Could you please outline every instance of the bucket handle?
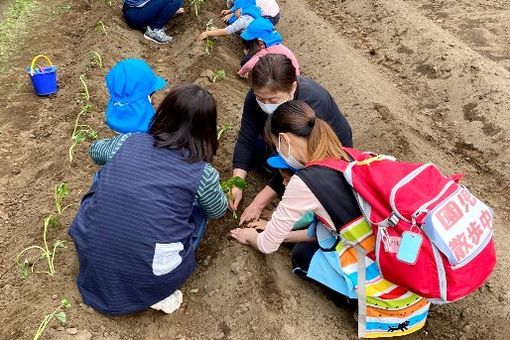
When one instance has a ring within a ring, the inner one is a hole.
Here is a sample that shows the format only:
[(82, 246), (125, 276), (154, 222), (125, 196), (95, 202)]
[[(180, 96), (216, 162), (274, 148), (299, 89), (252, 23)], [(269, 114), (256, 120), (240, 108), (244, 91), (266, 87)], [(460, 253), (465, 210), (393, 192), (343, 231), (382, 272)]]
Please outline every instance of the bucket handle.
[(46, 60), (49, 64), (49, 66), (52, 66), (53, 64), (51, 60), (46, 55), (40, 54), (33, 58), (31, 65), (30, 72), (30, 73), (33, 77), (34, 73), (34, 70), (35, 64), (38, 59), (42, 58), (46, 59)]

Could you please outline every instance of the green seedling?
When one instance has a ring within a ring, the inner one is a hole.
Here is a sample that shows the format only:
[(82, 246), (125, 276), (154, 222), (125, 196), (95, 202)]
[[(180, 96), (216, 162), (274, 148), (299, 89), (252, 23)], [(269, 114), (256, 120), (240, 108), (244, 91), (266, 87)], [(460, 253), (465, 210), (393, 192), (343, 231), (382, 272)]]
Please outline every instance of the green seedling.
[(82, 84), (82, 90), (80, 93), (80, 95), (81, 99), (87, 102), (90, 100), (90, 95), (88, 89), (84, 73), (83, 75), (82, 73), (79, 78)]
[(67, 208), (74, 205), (75, 204), (71, 204), (64, 206), (62, 206), (62, 202), (69, 194), (69, 189), (67, 183), (63, 182), (55, 186), (54, 193), (55, 207), (57, 211), (57, 214), (60, 215), (64, 213)]
[[(211, 55), (212, 53), (215, 42), (214, 39), (211, 38), (207, 38), (206, 41), (205, 53), (208, 55)], [(213, 19), (210, 19), (206, 25), (206, 30), (209, 31), (216, 30), (217, 28), (214, 23)]]
[(104, 23), (102, 22), (104, 21), (98, 20), (95, 26), (96, 31), (97, 30), (101, 30), (105, 35), (106, 36), (107, 34), (106, 27)]
[[(236, 187), (241, 190), (242, 190), (246, 189), (247, 185), (247, 184), (246, 180), (238, 176), (234, 176), (230, 178), (221, 182), (220, 184), (222, 189), (226, 194), (229, 200), (233, 200), (233, 197), (232, 190), (235, 186)], [(235, 210), (233, 212), (233, 218), (237, 220), (237, 214)]]
[(39, 327), (32, 340), (37, 340), (41, 338), (45, 331), (48, 325), (54, 317), (62, 324), (65, 324), (67, 320), (65, 310), (72, 306), (71, 305), (68, 300), (64, 298), (61, 301), (60, 305), (51, 313), (46, 315), (39, 326)]
[(200, 10), (204, 2), (204, 0), (189, 0), (189, 3), (191, 7), (192, 7), (194, 12), (196, 16), (197, 17), (198, 17)]
[(74, 128), (71, 137), (72, 144), (69, 148), (68, 153), (70, 162), (73, 162), (74, 150), (77, 146), (83, 143), (86, 139), (93, 140), (98, 140), (98, 133), (88, 125), (84, 124), (80, 124), (80, 120), (82, 116), (86, 113), (90, 112), (92, 108), (91, 104), (86, 104), (81, 110), (78, 114), (76, 118)]
[(215, 83), (216, 81), (220, 81), (224, 79), (226, 75), (226, 74), (225, 70), (221, 69), (220, 69), (213, 71), (213, 75), (212, 82)]
[[(43, 246), (36, 245), (30, 246), (22, 250), (17, 256), (15, 261), (21, 268), (21, 272), (22, 278), (26, 278), (31, 273), (35, 272), (35, 266), (39, 261), (46, 260), (48, 268), (46, 271), (35, 273), (46, 273), (52, 277), (55, 273), (54, 261), (57, 249), (62, 248), (66, 248), (65, 241), (60, 240), (56, 240), (51, 247), (48, 244), (48, 233), (49, 229), (55, 229), (59, 224), (59, 218), (66, 209), (75, 204), (71, 204), (63, 207), (61, 202), (69, 195), (69, 190), (66, 183), (61, 183), (55, 186), (54, 192), (55, 208), (57, 210), (56, 214), (49, 214), (44, 220), (43, 227)], [(29, 251), (31, 252), (35, 251), (39, 251), (39, 256), (35, 261), (31, 262), (26, 258), (21, 263), (20, 259)]]
[(113, 0), (105, 0), (105, 2), (107, 5), (107, 6), (111, 7), (113, 4)]
[(233, 125), (230, 123), (225, 123), (220, 129), (218, 126), (217, 139), (220, 140), (226, 132), (233, 129)]
[(92, 51), (90, 57), (90, 66), (93, 67), (97, 67), (101, 69), (103, 68), (103, 65), (101, 56), (98, 52), (94, 51)]

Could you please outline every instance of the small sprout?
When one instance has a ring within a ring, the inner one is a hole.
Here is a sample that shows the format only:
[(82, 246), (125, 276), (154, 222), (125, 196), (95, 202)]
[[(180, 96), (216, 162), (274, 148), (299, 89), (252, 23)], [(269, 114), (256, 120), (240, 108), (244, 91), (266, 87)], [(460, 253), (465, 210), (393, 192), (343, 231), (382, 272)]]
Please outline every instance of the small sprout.
[(98, 52), (94, 51), (92, 51), (90, 57), (90, 66), (93, 67), (97, 67), (101, 69), (103, 68), (103, 65), (101, 56)]
[(83, 99), (88, 102), (90, 99), (90, 95), (88, 89), (84, 73), (83, 75), (82, 73), (79, 78), (82, 84), (82, 90), (80, 95), (82, 98)]
[[(234, 176), (230, 178), (221, 182), (220, 185), (222, 189), (227, 195), (230, 201), (231, 200), (233, 199), (232, 189), (235, 187), (242, 190), (246, 189), (247, 185), (247, 184), (246, 180), (238, 176)], [(233, 212), (233, 218), (237, 220), (237, 214), (235, 210)]]
[[(207, 55), (211, 55), (213, 50), (213, 47), (215, 43), (214, 39), (208, 37), (206, 40), (206, 43), (205, 52)], [(210, 31), (218, 29), (217, 28), (214, 23), (214, 19), (210, 19), (206, 25), (206, 31)]]
[(22, 265), (21, 274), (22, 278), (24, 279), (28, 277), (30, 273), (31, 266), (28, 260), (26, 258)]
[(233, 125), (231, 123), (227, 123), (222, 126), (222, 127), (218, 129), (217, 135), (217, 139), (220, 140), (226, 132), (233, 129)]
[(101, 30), (105, 35), (106, 36), (107, 34), (106, 27), (104, 23), (102, 22), (104, 21), (98, 20), (95, 26), (96, 31), (97, 30)]
[(44, 224), (47, 228), (51, 228), (53, 229), (57, 227), (59, 223), (58, 217), (50, 214), (49, 216), (45, 218), (44, 223)]
[(198, 17), (200, 9), (203, 4), (204, 0), (189, 0), (189, 3), (191, 7), (192, 7), (194, 12), (196, 16), (197, 17)]
[(70, 307), (69, 301), (67, 299), (63, 299), (60, 304), (51, 314), (47, 314), (42, 321), (38, 329), (33, 338), (33, 340), (37, 340), (41, 338), (45, 331), (48, 325), (54, 317), (62, 324), (65, 324), (67, 320), (66, 314), (64, 310)]
[[(48, 235), (48, 230), (56, 228), (59, 224), (59, 218), (64, 211), (72, 204), (62, 207), (62, 200), (70, 193), (66, 183), (61, 183), (55, 186), (54, 193), (55, 207), (57, 211), (56, 214), (51, 213), (43, 221), (43, 246), (35, 245), (29, 246), (21, 251), (16, 257), (15, 261), (21, 268), (21, 275), (23, 279), (27, 278), (30, 272), (34, 272), (35, 265), (41, 260), (46, 260), (48, 266), (48, 270), (43, 272), (51, 276), (55, 274), (54, 261), (57, 249), (66, 248), (64, 240), (57, 240), (53, 243), (53, 247), (51, 250), (47, 242)], [(31, 262), (25, 257), (22, 263), (20, 262), (21, 258), (28, 252), (34, 253), (36, 250), (39, 254), (37, 261)]]
[(214, 83), (218, 80), (223, 80), (225, 78), (226, 74), (225, 70), (221, 69), (220, 69), (213, 71), (213, 77), (212, 82)]

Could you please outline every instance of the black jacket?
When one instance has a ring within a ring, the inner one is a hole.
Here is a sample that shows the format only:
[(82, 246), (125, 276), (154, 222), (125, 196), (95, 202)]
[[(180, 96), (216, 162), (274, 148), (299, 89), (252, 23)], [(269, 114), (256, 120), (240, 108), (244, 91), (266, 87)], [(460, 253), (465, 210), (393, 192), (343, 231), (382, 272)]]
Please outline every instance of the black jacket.
[[(304, 77), (298, 77), (298, 83), (294, 99), (305, 101), (314, 111), (318, 117), (329, 123), (339, 138), (343, 146), (352, 147), (352, 133), (348, 122), (327, 90), (314, 81)], [(255, 146), (258, 136), (263, 135), (264, 126), (268, 115), (261, 109), (257, 103), (253, 88), (247, 94), (245, 99), (241, 124), (233, 156), (233, 168), (239, 168), (247, 171), (251, 168), (254, 157)], [(276, 174), (268, 184), (278, 193), (283, 193), (283, 187), (281, 177)]]

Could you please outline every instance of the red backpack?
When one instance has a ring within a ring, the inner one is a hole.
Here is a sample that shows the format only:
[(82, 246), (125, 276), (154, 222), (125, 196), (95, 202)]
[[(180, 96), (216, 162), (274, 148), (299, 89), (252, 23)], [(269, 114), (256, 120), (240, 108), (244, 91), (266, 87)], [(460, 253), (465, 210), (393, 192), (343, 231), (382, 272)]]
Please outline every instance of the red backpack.
[(376, 248), (374, 257), (384, 278), (436, 303), (443, 303), (455, 301), (466, 296), (481, 286), (492, 272), (496, 262), (496, 257), (493, 239), (493, 213), (490, 208), (474, 196), (463, 186), (458, 183), (462, 176), (457, 175), (446, 177), (432, 164), (398, 162), (392, 157), (363, 152), (345, 147), (345, 151), (355, 160), (349, 163), (342, 160), (328, 160), (307, 164), (324, 166), (342, 172), (347, 181), (351, 185), (362, 212), (371, 225), (376, 236)]

